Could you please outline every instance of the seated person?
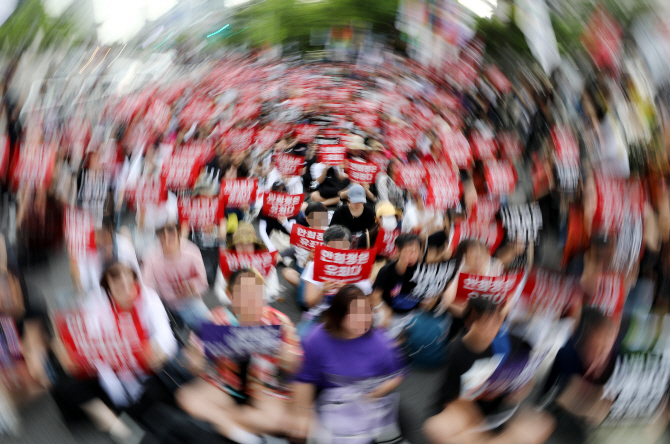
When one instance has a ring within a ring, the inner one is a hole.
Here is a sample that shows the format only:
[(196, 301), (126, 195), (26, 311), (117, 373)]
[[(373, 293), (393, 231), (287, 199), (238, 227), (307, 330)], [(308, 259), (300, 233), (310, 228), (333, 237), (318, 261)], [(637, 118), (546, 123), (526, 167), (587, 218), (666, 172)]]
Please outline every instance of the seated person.
[[(299, 327), (301, 335), (312, 328), (320, 315), (330, 306), (330, 300), (335, 293), (343, 286), (343, 283), (335, 281), (318, 282), (314, 280), (314, 261), (309, 261), (301, 275), (301, 287), (298, 291), (298, 303), (308, 311), (303, 316), (303, 323)], [(351, 234), (346, 228), (339, 226), (331, 226), (324, 232), (323, 239), (324, 245), (333, 248), (344, 250), (349, 250), (351, 243)], [(372, 289), (368, 280), (364, 280), (355, 284), (367, 294), (371, 293)]]
[(293, 438), (305, 439), (308, 430), (312, 428), (312, 435), (325, 442), (337, 442), (346, 437), (364, 435), (378, 442), (403, 442), (397, 422), (397, 406), (399, 398), (391, 393), (403, 380), (403, 363), (398, 349), (387, 339), (382, 331), (372, 327), (372, 316), (368, 300), (360, 289), (352, 285), (345, 285), (334, 296), (330, 307), (324, 314), (325, 322), (317, 326), (304, 342), (305, 356), (303, 366), (293, 385), (294, 408), (291, 413)]
[(360, 185), (356, 184), (351, 187), (347, 193), (348, 204), (340, 207), (334, 212), (329, 225), (339, 225), (345, 227), (356, 237), (364, 235), (365, 232), (371, 230), (376, 224), (375, 215), (375, 211), (366, 205), (367, 201), (365, 189)]
[[(130, 439), (134, 434), (133, 430), (116, 416), (115, 412), (124, 411), (133, 419), (138, 419), (146, 412), (147, 408), (163, 395), (155, 378), (136, 368), (116, 371), (106, 363), (96, 362), (97, 377), (90, 379), (74, 379), (70, 377), (62, 378), (54, 384), (52, 395), (66, 422), (77, 420), (85, 413), (95, 420), (99, 428), (109, 433), (118, 440)], [(172, 333), (167, 313), (156, 292), (140, 283), (137, 272), (128, 265), (114, 261), (104, 269), (101, 285), (108, 299), (105, 305), (95, 304), (83, 314), (92, 317), (94, 323), (101, 326), (112, 325), (115, 331), (123, 316), (131, 315), (138, 333), (150, 339), (138, 361), (153, 372), (159, 372), (163, 366), (177, 351), (177, 342)], [(54, 343), (54, 351), (64, 369), (75, 376), (80, 370), (79, 364), (71, 360), (62, 342), (58, 338)]]
[(328, 165), (321, 163), (313, 163), (310, 168), (310, 173), (311, 177), (317, 184), (316, 190), (312, 192), (310, 196), (313, 201), (322, 203), (327, 206), (333, 206), (340, 203), (340, 197), (339, 193), (349, 185), (349, 180), (342, 167), (337, 167)]
[(181, 238), (176, 221), (168, 219), (163, 222), (157, 230), (160, 246), (144, 259), (142, 276), (146, 285), (155, 290), (173, 313), (180, 317), (185, 324), (192, 328), (197, 328), (200, 322), (207, 319), (209, 311), (201, 297), (209, 288), (204, 263), (199, 248), (189, 240)]
[[(296, 269), (286, 267), (282, 270), (282, 274), (289, 283), (296, 287), (300, 287), (300, 275), (304, 270), (310, 255), (310, 251), (296, 246), (281, 253), (282, 258), (284, 261), (289, 257), (294, 256), (296, 261), (295, 265)], [(325, 230), (328, 226), (328, 210), (322, 203), (314, 202), (308, 205), (304, 213), (304, 218), (305, 226), (316, 229)], [(284, 218), (279, 221), (286, 231), (290, 233), (294, 224), (300, 222), (294, 219), (288, 220)]]
[[(269, 251), (258, 241), (254, 227), (249, 223), (245, 222), (241, 222), (238, 226), (237, 230), (233, 233), (232, 240), (228, 248), (229, 252), (233, 250), (238, 254), (251, 254)], [(269, 274), (265, 278), (265, 284), (268, 300), (268, 302), (272, 302), (281, 297), (278, 276), (276, 268), (272, 268)], [(227, 296), (225, 289), (227, 286), (225, 277), (224, 277), (220, 267), (219, 268), (214, 288), (215, 293), (220, 302), (224, 305), (230, 305), (230, 301)]]
[[(492, 387), (486, 384), (494, 369), (485, 370), (494, 363), (495, 356), (511, 361), (517, 353), (527, 352), (525, 344), (501, 331), (505, 316), (499, 306), (482, 298), (473, 298), (468, 301), (464, 315), (466, 330), (449, 345), (446, 374), (436, 408), (442, 411), (424, 423), (424, 432), (430, 443), (507, 443), (511, 444), (532, 443), (544, 443), (551, 433), (552, 421), (542, 414), (522, 411), (518, 406), (529, 393), (532, 383), (510, 392), (508, 387)], [(481, 371), (486, 379), (471, 387), (467, 383), (476, 379), (475, 370)]]
[(281, 325), (281, 346), (274, 355), (254, 354), (244, 363), (222, 358), (208, 366), (204, 365), (204, 353), (199, 356), (202, 371), (201, 376), (181, 387), (176, 394), (178, 405), (194, 418), (211, 423), (220, 434), (236, 443), (247, 444), (262, 443), (261, 434), (278, 434), (284, 432), (285, 413), (289, 396), (286, 384), (288, 375), (296, 372), (301, 362), (302, 351), (292, 323), (286, 315), (266, 305), (264, 298), (264, 282), (260, 274), (244, 268), (233, 273), (229, 279), (227, 293), (232, 302), (232, 311), (220, 306), (212, 311), (214, 322), (219, 325), (242, 326)]

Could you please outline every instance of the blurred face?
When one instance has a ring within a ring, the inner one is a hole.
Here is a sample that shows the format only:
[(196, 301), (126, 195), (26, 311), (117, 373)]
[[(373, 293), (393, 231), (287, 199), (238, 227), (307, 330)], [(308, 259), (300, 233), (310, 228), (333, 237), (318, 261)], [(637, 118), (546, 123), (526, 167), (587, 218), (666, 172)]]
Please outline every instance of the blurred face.
[(484, 273), (490, 263), (491, 257), (488, 252), (485, 246), (481, 245), (477, 245), (469, 249), (465, 256), (465, 268), (471, 272), (478, 273)]
[(173, 254), (179, 251), (180, 242), (179, 241), (179, 234), (176, 225), (170, 225), (157, 230), (157, 235), (162, 247), (164, 254)]
[(362, 203), (350, 203), (349, 206), (351, 212), (357, 214), (362, 212), (363, 210), (364, 204)]
[(324, 245), (329, 246), (327, 247), (343, 250), (348, 250), (350, 247), (350, 241), (346, 239), (341, 239), (337, 240), (332, 240)]
[(342, 327), (346, 337), (355, 338), (362, 336), (371, 328), (372, 322), (372, 317), (371, 308), (366, 298), (359, 298), (352, 301), (349, 308), (349, 312), (345, 318), (344, 318)]
[(316, 211), (305, 217), (310, 227), (320, 229), (322, 229), (328, 226), (328, 214), (325, 212)]
[(405, 263), (409, 266), (413, 266), (417, 263), (420, 253), (420, 245), (416, 242), (412, 242), (399, 251), (399, 262)]
[(252, 242), (252, 244), (241, 244), (243, 243), (235, 245), (235, 250), (237, 253), (244, 254), (253, 254), (255, 251), (255, 246)]
[(116, 305), (124, 309), (131, 308), (138, 295), (138, 289), (134, 275), (131, 269), (124, 265), (118, 265), (108, 270), (106, 280), (109, 287), (110, 293)]
[(472, 181), (464, 183), (463, 189), (463, 198), (466, 209), (472, 209), (477, 201), (477, 195), (476, 190)]
[(613, 325), (603, 327), (592, 333), (591, 337), (586, 339), (581, 346), (581, 356), (584, 367), (589, 375), (600, 376), (606, 365), (617, 337), (617, 330)]
[(252, 324), (260, 323), (263, 315), (264, 299), (264, 286), (262, 281), (258, 276), (250, 272), (240, 276), (234, 285), (231, 294), (229, 291), (229, 296), (232, 302), (234, 311), (241, 323)]

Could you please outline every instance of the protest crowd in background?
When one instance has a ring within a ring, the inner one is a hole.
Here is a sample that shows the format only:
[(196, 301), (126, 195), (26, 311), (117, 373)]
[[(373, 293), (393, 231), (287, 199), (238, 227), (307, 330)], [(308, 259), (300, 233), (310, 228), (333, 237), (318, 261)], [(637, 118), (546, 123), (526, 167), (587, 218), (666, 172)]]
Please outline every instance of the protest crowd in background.
[[(668, 192), (669, 104), (666, 90), (651, 90), (642, 67), (633, 63), (597, 66), (576, 93), (558, 70), (552, 77), (526, 70), (507, 77), (483, 56), (482, 43), (474, 39), (460, 54), (460, 69), (445, 75), (388, 52), (375, 63), (286, 62), (238, 52), (130, 91), (63, 111), (57, 107), (39, 107), (18, 118), (18, 104), (5, 99), (0, 147), (0, 174), (16, 210), (16, 233), (5, 233), (0, 250), (0, 433), (20, 434), (20, 407), (49, 393), (69, 427), (88, 419), (119, 442), (264, 443), (272, 436), (300, 443), (404, 443), (398, 387), (417, 368), (442, 374), (421, 429), (429, 443), (580, 443), (621, 427), (636, 427), (649, 443), (662, 436), (670, 417), (667, 401), (670, 378), (670, 202)], [(72, 304), (35, 303), (35, 290), (21, 270), (66, 249), (73, 283)]]

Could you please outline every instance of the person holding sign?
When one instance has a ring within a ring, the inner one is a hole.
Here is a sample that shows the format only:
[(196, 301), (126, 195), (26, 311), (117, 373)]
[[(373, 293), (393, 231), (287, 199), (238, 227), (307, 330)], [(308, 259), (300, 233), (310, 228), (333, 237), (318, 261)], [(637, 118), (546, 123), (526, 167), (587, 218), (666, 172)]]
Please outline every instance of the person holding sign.
[(356, 435), (358, 443), (367, 438), (371, 442), (404, 443), (397, 422), (398, 395), (390, 393), (404, 380), (404, 369), (401, 354), (383, 332), (372, 327), (372, 315), (368, 300), (360, 289), (352, 285), (346, 285), (340, 289), (333, 298), (331, 306), (324, 314), (325, 322), (319, 325), (304, 341), (305, 355), (304, 364), (293, 385), (294, 403), (287, 432), (290, 437), (301, 440), (314, 437), (317, 442), (339, 443)]
[(229, 280), (227, 292), (232, 302), (232, 311), (222, 307), (213, 310), (212, 315), (215, 324), (242, 328), (257, 326), (281, 326), (281, 343), (274, 353), (268, 354), (253, 353), (243, 358), (230, 359), (225, 356), (219, 356), (206, 366), (203, 355), (195, 355), (194, 360), (199, 363), (202, 370), (201, 376), (180, 388), (176, 394), (178, 405), (196, 419), (211, 423), (219, 433), (228, 439), (241, 444), (262, 444), (261, 434), (277, 434), (284, 431), (286, 405), (288, 398), (287, 377), (298, 370), (302, 356), (302, 350), (293, 325), (286, 315), (266, 305), (264, 299), (265, 288), (263, 279), (258, 273), (248, 269), (242, 269), (233, 273)]
[(192, 328), (197, 328), (202, 321), (207, 319), (209, 311), (203, 301), (201, 296), (209, 289), (205, 266), (199, 248), (189, 240), (181, 238), (176, 221), (166, 219), (156, 231), (161, 246), (145, 259), (143, 265), (143, 275), (146, 285), (156, 290), (172, 311), (187, 325)]
[(316, 183), (315, 191), (312, 192), (310, 196), (313, 201), (322, 203), (327, 206), (332, 206), (340, 203), (340, 197), (339, 193), (349, 185), (349, 180), (344, 172), (344, 168), (328, 165), (324, 163), (315, 163), (310, 166), (310, 176)]
[(520, 375), (511, 380), (494, 380), (495, 376), (503, 377), (508, 375), (496, 375), (497, 368), (507, 363), (515, 363), (516, 356), (527, 356), (528, 348), (523, 342), (501, 330), (505, 317), (500, 306), (482, 298), (473, 298), (468, 301), (464, 314), (466, 331), (450, 344), (444, 381), (436, 407), (441, 411), (424, 423), (424, 434), (432, 444), (471, 443), (482, 443), (537, 444), (544, 443), (551, 433), (553, 424), (550, 418), (540, 413), (520, 410), (518, 406), (529, 393), (533, 385), (529, 381), (518, 387), (523, 381)]
[(63, 378), (54, 385), (52, 395), (66, 421), (78, 419), (83, 411), (93, 418), (99, 427), (118, 439), (129, 439), (134, 433), (113, 411), (124, 411), (134, 418), (141, 416), (157, 397), (162, 397), (161, 385), (156, 379), (149, 377), (149, 373), (160, 370), (165, 362), (177, 352), (177, 342), (173, 335), (167, 314), (158, 296), (153, 290), (142, 285), (136, 272), (127, 264), (114, 262), (105, 267), (100, 284), (107, 297), (107, 304), (65, 319), (80, 319), (82, 323), (60, 322), (57, 315), (55, 324), (60, 337), (53, 344), (55, 353), (63, 367), (74, 377), (88, 377), (92, 379)]

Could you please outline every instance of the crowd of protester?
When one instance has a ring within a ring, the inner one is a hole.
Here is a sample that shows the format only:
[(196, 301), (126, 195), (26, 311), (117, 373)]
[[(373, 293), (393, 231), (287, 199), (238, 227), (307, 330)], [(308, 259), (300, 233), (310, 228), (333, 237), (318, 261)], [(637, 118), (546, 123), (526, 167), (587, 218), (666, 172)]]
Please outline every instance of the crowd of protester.
[[(48, 390), (68, 425), (87, 418), (120, 442), (136, 442), (149, 435), (161, 442), (208, 442), (263, 443), (268, 435), (317, 443), (405, 443), (398, 419), (398, 387), (415, 367), (429, 368), (443, 375), (422, 433), (433, 444), (583, 442), (606, 427), (654, 425), (662, 432), (669, 417), (666, 402), (670, 379), (668, 335), (670, 204), (667, 188), (668, 99), (662, 94), (649, 95), (639, 70), (599, 71), (587, 78), (581, 94), (569, 94), (559, 73), (549, 78), (521, 70), (510, 80), (472, 43), (461, 54), (462, 71), (454, 78), (428, 71), (405, 58), (388, 54), (375, 66), (340, 63), (284, 63), (242, 54), (203, 64), (195, 72), (87, 104), (38, 108), (21, 121), (14, 103), (5, 102), (7, 129), (1, 167), (6, 188), (16, 201), (16, 246), (4, 241), (0, 249), (1, 374), (0, 431), (16, 432), (18, 407)], [(30, 294), (36, 291), (20, 269), (64, 247), (68, 254), (77, 309), (51, 311), (32, 305)], [(296, 306), (301, 314), (294, 324), (281, 307)], [(244, 350), (221, 352), (220, 345), (234, 346)]]

